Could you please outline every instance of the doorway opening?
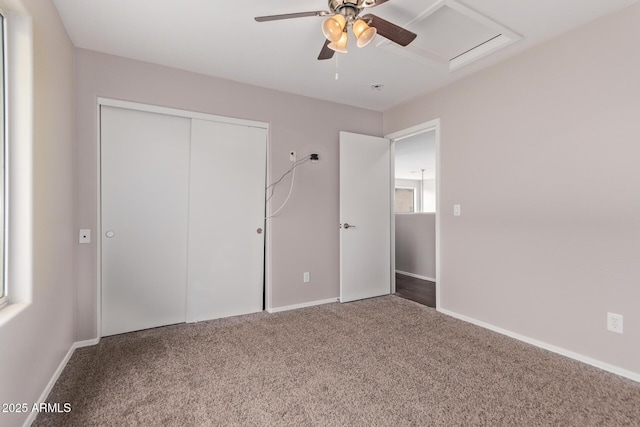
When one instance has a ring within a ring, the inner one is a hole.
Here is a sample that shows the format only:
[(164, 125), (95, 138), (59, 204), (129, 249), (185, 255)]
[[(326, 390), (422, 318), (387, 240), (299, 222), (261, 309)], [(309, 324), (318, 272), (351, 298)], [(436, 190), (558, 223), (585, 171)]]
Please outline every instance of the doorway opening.
[(393, 213), (391, 246), (392, 244), (392, 293), (434, 308), (439, 307), (440, 288), (439, 273), (439, 152), (439, 120), (433, 120), (392, 134), (387, 136), (392, 142), (392, 197)]

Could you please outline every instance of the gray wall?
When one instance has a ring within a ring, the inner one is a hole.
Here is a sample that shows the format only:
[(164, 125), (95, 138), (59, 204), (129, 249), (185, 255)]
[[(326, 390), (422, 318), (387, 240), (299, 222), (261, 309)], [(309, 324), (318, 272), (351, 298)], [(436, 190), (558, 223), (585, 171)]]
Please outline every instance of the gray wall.
[[(441, 308), (640, 374), (640, 166), (640, 132), (637, 124), (640, 110), (640, 55), (635, 54), (640, 36), (640, 4), (636, 4), (442, 89), (384, 113), (385, 135), (436, 118), (441, 118)], [(606, 331), (607, 311), (624, 314), (624, 336)], [(452, 216), (453, 204), (462, 204), (462, 217)]]
[[(33, 189), (33, 247), (32, 300), (24, 309), (13, 316), (15, 306), (3, 309), (0, 313), (0, 364), (2, 371), (0, 382), (0, 403), (35, 403), (75, 340), (74, 307), (74, 261), (76, 245), (74, 198), (74, 132), (73, 64), (74, 50), (52, 2), (39, 0), (1, 0), (0, 4), (6, 12), (14, 11), (31, 15), (34, 35), (34, 94)], [(22, 425), (28, 414), (17, 413), (0, 413), (0, 426)], [(15, 239), (25, 239), (25, 234), (17, 233)]]
[(421, 276), (434, 280), (436, 279), (435, 233), (436, 217), (435, 213), (417, 213), (413, 214), (395, 214), (395, 266), (396, 270)]
[[(339, 297), (339, 263), (338, 148), (339, 130), (378, 136), (382, 134), (382, 113), (312, 99), (118, 57), (76, 49), (76, 110), (78, 227), (97, 230), (97, 155), (96, 100), (98, 96), (165, 106), (226, 116), (270, 122), (270, 182), (289, 168), (289, 150), (296, 150), (299, 156), (314, 152), (320, 154), (320, 162), (302, 165), (298, 170), (295, 188), (291, 199), (281, 215), (271, 220), (272, 256), (272, 304), (273, 308)], [(97, 248), (94, 244), (81, 246), (78, 255), (77, 315), (78, 339), (82, 340), (96, 337)], [(288, 191), (288, 181), (272, 200), (275, 207), (279, 206)], [(303, 272), (310, 272), (311, 283), (303, 284)]]

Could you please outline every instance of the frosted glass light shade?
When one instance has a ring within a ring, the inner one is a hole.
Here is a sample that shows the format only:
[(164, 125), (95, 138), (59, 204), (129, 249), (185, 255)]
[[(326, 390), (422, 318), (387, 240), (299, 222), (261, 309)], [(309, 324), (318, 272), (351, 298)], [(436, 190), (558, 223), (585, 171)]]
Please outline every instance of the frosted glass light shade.
[(342, 34), (341, 38), (337, 41), (331, 42), (327, 47), (337, 52), (342, 53), (347, 53), (347, 47), (348, 35), (346, 31), (345, 30)]
[(323, 22), (322, 26), (322, 30), (325, 37), (329, 40), (333, 42), (339, 41), (342, 35), (346, 22), (345, 18), (341, 14), (337, 14), (333, 16), (328, 18)]
[(360, 19), (358, 19), (353, 25), (353, 31), (355, 36), (357, 40), (357, 46), (360, 48), (364, 47), (370, 43), (373, 39), (377, 33), (376, 28), (370, 27), (367, 23)]

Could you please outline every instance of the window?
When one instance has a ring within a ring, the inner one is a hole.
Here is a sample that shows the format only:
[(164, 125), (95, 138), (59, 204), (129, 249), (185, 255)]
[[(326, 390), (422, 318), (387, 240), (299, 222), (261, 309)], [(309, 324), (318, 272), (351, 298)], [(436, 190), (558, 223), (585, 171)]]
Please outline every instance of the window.
[(33, 137), (34, 130), (33, 121), (34, 111), (33, 22), (31, 16), (20, 13), (5, 14), (0, 9), (0, 142), (0, 253), (0, 305), (5, 305), (0, 313), (0, 324), (19, 313), (32, 302), (33, 286)]
[(415, 188), (395, 188), (395, 213), (411, 213), (415, 212)]
[(7, 149), (6, 116), (5, 63), (5, 14), (0, 9), (0, 146), (0, 246), (0, 306), (6, 302), (7, 293), (5, 268), (6, 262), (6, 199), (6, 182), (6, 156)]

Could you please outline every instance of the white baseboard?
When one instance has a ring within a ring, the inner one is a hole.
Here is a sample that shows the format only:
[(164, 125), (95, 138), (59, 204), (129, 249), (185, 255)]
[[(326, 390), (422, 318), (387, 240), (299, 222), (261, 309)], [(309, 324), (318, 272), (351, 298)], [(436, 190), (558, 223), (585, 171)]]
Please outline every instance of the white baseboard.
[[(58, 366), (52, 377), (49, 381), (46, 386), (36, 403), (40, 403), (45, 402), (49, 394), (66, 366), (72, 355), (75, 350), (75, 343), (74, 343), (64, 357)], [(39, 412), (33, 412), (32, 410), (22, 426), (26, 427), (30, 426), (36, 418)]]
[[(55, 384), (58, 380), (76, 349), (78, 348), (90, 346), (98, 344), (100, 340), (99, 338), (89, 340), (74, 342), (58, 366), (36, 403), (42, 403), (46, 401)], [(23, 424), (23, 427), (29, 427), (37, 417), (38, 412), (30, 412), (29, 415)]]
[(399, 274), (411, 277), (434, 282), (437, 280), (434, 278), (429, 277), (416, 274), (402, 271), (400, 270), (395, 270), (396, 273)]
[(473, 318), (444, 309), (439, 308), (438, 311), (442, 313), (458, 319), (493, 331), (549, 351), (590, 365), (595, 367), (635, 381), (640, 383), (640, 373), (634, 372), (572, 351), (541, 341), (501, 328)]
[(302, 308), (331, 303), (338, 302), (339, 298), (335, 297), (337, 298), (333, 298), (322, 300), (313, 301), (305, 303), (298, 304), (267, 309), (267, 312), (274, 313)]
[(96, 345), (100, 342), (100, 338), (96, 338), (88, 340), (80, 341), (74, 343), (74, 347), (75, 349), (85, 347)]

